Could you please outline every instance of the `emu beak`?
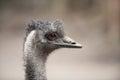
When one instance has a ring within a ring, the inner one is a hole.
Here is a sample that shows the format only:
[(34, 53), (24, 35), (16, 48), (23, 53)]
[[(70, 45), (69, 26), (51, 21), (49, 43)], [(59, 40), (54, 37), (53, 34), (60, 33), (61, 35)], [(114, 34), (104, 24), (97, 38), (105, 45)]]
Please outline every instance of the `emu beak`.
[(63, 38), (62, 39), (61, 43), (57, 43), (55, 44), (61, 47), (72, 48), (82, 48), (82, 45), (76, 42), (70, 38), (66, 36)]

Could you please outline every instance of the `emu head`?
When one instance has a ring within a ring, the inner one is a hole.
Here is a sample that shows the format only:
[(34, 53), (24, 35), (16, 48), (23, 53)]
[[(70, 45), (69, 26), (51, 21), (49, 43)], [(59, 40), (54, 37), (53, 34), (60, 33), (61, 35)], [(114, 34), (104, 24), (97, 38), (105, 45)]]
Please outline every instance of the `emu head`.
[(27, 31), (26, 36), (28, 36), (33, 30), (36, 31), (35, 40), (35, 44), (37, 44), (37, 47), (44, 49), (44, 51), (50, 52), (56, 49), (61, 48), (82, 48), (82, 46), (76, 42), (74, 41), (70, 38), (65, 35), (63, 28), (62, 22), (58, 21), (52, 22), (47, 21), (43, 21), (37, 20), (38, 21), (32, 20), (28, 25), (26, 29)]

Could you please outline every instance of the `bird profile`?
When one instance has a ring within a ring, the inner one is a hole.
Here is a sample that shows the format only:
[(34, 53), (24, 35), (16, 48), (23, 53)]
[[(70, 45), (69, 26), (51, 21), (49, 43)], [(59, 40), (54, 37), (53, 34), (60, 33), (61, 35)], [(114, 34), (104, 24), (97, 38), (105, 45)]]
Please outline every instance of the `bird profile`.
[(78, 43), (74, 41), (70, 38), (65, 35), (63, 28), (63, 23), (61, 21), (57, 20), (53, 22), (47, 21), (35, 20), (33, 20), (29, 22), (26, 28), (26, 35), (24, 45), (24, 51), (23, 58), (24, 56), (25, 73), (25, 80), (47, 80), (46, 73), (45, 65), (48, 55), (53, 51), (60, 48), (82, 48), (81, 44)]

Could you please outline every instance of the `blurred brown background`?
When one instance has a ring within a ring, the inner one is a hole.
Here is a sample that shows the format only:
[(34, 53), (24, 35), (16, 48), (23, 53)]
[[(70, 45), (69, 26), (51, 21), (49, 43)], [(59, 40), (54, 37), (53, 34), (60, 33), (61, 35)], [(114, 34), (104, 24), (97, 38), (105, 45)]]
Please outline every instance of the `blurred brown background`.
[(54, 52), (53, 53), (49, 58), (47, 62), (47, 74), (48, 80), (120, 80), (120, 22), (119, 24), (120, 18), (120, 0), (0, 0), (0, 80), (24, 80), (24, 72), (22, 55), (23, 53), (23, 43), (25, 35), (25, 27), (27, 22), (32, 19), (37, 19), (55, 21), (53, 20), (59, 19), (63, 21), (64, 23), (64, 28), (67, 35), (68, 35), (77, 41), (83, 44), (83, 48), (81, 49), (61, 49)]

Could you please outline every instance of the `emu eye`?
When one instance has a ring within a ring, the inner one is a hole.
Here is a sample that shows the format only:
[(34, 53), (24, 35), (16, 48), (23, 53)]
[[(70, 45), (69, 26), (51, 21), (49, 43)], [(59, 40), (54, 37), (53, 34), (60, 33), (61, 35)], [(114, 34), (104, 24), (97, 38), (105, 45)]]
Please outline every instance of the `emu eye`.
[(45, 36), (48, 40), (52, 41), (56, 39), (57, 39), (57, 34), (55, 33), (49, 33), (51, 34), (48, 34)]

